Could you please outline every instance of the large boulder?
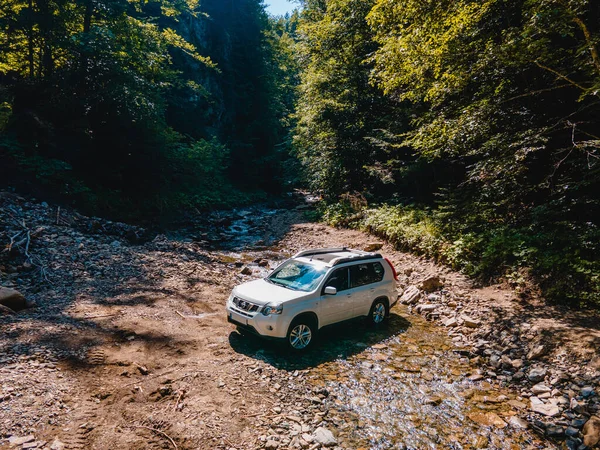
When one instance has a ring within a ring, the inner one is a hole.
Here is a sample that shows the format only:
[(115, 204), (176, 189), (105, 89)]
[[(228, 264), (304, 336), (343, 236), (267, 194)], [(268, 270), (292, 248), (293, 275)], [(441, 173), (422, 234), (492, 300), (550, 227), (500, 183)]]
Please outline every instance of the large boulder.
[(592, 448), (600, 442), (600, 417), (596, 416), (592, 416), (586, 423), (583, 428), (582, 432), (584, 445), (590, 448)]
[(319, 427), (314, 431), (313, 436), (313, 440), (318, 443), (325, 447), (332, 447), (337, 445), (337, 440), (334, 436), (332, 432), (327, 429), (323, 427)]
[(373, 252), (379, 250), (383, 247), (383, 244), (382, 243), (378, 243), (372, 242), (374, 243), (369, 243), (364, 246), (363, 250), (367, 252)]
[(432, 292), (437, 290), (444, 286), (443, 285), (443, 284), (438, 276), (429, 276), (420, 283), (419, 287), (422, 291), (427, 292)]
[(11, 288), (1, 287), (0, 285), (0, 304), (14, 311), (18, 311), (28, 308), (27, 302), (24, 296), (19, 292)]

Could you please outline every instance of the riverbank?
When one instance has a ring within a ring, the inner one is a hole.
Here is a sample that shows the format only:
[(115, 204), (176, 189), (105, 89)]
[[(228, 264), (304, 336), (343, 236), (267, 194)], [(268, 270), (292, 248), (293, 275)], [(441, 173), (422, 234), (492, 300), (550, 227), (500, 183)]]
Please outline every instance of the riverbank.
[[(527, 308), (511, 290), (501, 287), (475, 288), (466, 278), (422, 258), (395, 251), (385, 244), (381, 251), (391, 257), (401, 275), (400, 286), (404, 292), (435, 276), (441, 284), (431, 293), (418, 295), (417, 303), (395, 307), (388, 325), (376, 331), (360, 325), (343, 325), (323, 332), (317, 349), (299, 359), (259, 340), (242, 338), (224, 319), (223, 307), (233, 285), (260, 276), (300, 248), (340, 245), (363, 248), (374, 238), (354, 230), (339, 230), (306, 220), (304, 204), (296, 209), (250, 209), (212, 216), (208, 227), (150, 235), (136, 227), (78, 216), (74, 211), (62, 211), (57, 220), (57, 207), (11, 195), (2, 197), (2, 239), (13, 237), (22, 219), (30, 232), (29, 261), (17, 251), (1, 262), (1, 285), (18, 289), (35, 307), (1, 317), (0, 398), (0, 446), (9, 447), (11, 440), (33, 448), (199, 448), (203, 449), (308, 448), (422, 448), (433, 445), (443, 449), (457, 442), (464, 448), (551, 448), (567, 443), (581, 445), (584, 422), (599, 410), (597, 391), (584, 398), (584, 388), (599, 386), (595, 360), (597, 321), (586, 322), (540, 306)], [(539, 336), (561, 337), (535, 358), (527, 359), (529, 338)], [(549, 406), (555, 401), (560, 413), (552, 418), (532, 410), (532, 396)], [(516, 370), (503, 366), (509, 357), (511, 362), (522, 359), (522, 380), (515, 380)], [(547, 371), (541, 381), (529, 380), (536, 366)], [(457, 326), (442, 326), (434, 319), (448, 321), (454, 314)], [(552, 390), (534, 394), (533, 387), (545, 383)], [(500, 319), (521, 320), (497, 326)], [(499, 352), (501, 368), (492, 368)], [(517, 304), (529, 313), (520, 314)], [(465, 316), (478, 324), (471, 326)]]

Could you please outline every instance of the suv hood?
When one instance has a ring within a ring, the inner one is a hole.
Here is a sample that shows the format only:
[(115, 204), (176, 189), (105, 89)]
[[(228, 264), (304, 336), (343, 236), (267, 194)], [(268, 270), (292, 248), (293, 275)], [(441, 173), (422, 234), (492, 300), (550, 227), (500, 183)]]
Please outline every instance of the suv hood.
[(307, 296), (307, 292), (291, 290), (268, 282), (263, 279), (258, 279), (240, 285), (234, 288), (233, 295), (250, 301), (259, 305), (265, 305), (270, 302), (281, 303)]

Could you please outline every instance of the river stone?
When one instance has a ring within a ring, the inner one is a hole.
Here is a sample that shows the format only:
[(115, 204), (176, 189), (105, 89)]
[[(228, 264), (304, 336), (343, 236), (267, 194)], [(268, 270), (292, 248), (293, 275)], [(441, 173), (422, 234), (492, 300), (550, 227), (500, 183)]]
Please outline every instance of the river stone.
[(577, 428), (570, 426), (566, 428), (565, 433), (567, 436), (572, 437), (576, 436), (579, 432), (579, 431)]
[(431, 292), (435, 291), (439, 289), (443, 286), (443, 284), (438, 276), (430, 276), (421, 282), (419, 286), (422, 291), (427, 292)]
[(418, 313), (428, 312), (437, 309), (438, 305), (434, 304), (420, 304), (416, 306), (415, 309)]
[(14, 289), (0, 286), (0, 304), (16, 312), (27, 308), (27, 303), (25, 297), (18, 291)]
[(454, 327), (458, 326), (458, 322), (456, 318), (450, 318), (442, 322), (444, 326), (449, 327)]
[(499, 417), (496, 413), (492, 412), (485, 412), (479, 413), (477, 412), (475, 413), (468, 414), (469, 419), (479, 424), (486, 426), (493, 426), (497, 428), (503, 428), (507, 426), (506, 422)]
[(545, 377), (547, 372), (546, 369), (542, 368), (532, 368), (529, 372), (528, 379), (533, 382), (536, 383), (543, 381)]
[(62, 442), (57, 438), (55, 438), (55, 439), (50, 447), (50, 450), (64, 450), (66, 447), (64, 443)]
[(532, 390), (533, 394), (537, 395), (538, 394), (547, 393), (551, 392), (552, 389), (548, 386), (542, 383), (537, 383), (539, 384), (534, 385), (531, 390)]
[(527, 359), (531, 359), (530, 360), (539, 358), (544, 355), (546, 354), (547, 350), (545, 346), (543, 345), (537, 345), (532, 347), (527, 356)]
[(529, 425), (527, 421), (517, 416), (512, 416), (509, 421), (509, 423), (513, 428), (520, 429), (526, 429), (530, 426)]
[(546, 404), (542, 402), (539, 398), (535, 397), (531, 397), (530, 400), (531, 403), (530, 408), (533, 411), (546, 416), (551, 417), (557, 416), (560, 412), (559, 408), (555, 405), (550, 403)]
[(365, 245), (366, 246), (362, 249), (366, 252), (373, 252), (379, 250), (383, 247), (383, 244), (381, 243), (369, 243)]
[(600, 417), (596, 416), (592, 416), (586, 423), (583, 428), (582, 432), (584, 445), (588, 447), (593, 447), (600, 442)]
[(409, 286), (404, 292), (400, 298), (400, 302), (404, 304), (413, 304), (417, 302), (421, 292), (420, 291), (417, 287), (413, 285), (414, 286)]
[(241, 271), (240, 273), (244, 275), (252, 275), (252, 269), (247, 266), (245, 266)]
[(265, 446), (264, 448), (267, 450), (274, 450), (278, 448), (279, 447), (279, 443), (276, 441), (270, 439), (266, 441)]
[(582, 388), (580, 392), (583, 397), (586, 398), (593, 396), (595, 393), (595, 391), (593, 387), (591, 386), (586, 386)]
[(527, 405), (517, 400), (510, 400), (506, 403), (513, 407), (517, 409), (525, 409)]
[(313, 433), (313, 438), (315, 442), (320, 444), (326, 447), (332, 447), (337, 445), (337, 441), (332, 432), (327, 429), (323, 427), (318, 427)]
[(11, 436), (8, 440), (10, 446), (21, 446), (24, 444), (35, 441), (35, 437), (32, 435), (29, 435), (20, 437), (15, 436)]
[(587, 410), (585, 403), (577, 401), (576, 398), (571, 398), (570, 405), (570, 409), (579, 414), (584, 414), (588, 411)]
[(10, 315), (15, 314), (15, 311), (5, 306), (0, 304), (0, 315)]
[(462, 315), (461, 318), (463, 321), (465, 326), (469, 328), (476, 328), (480, 326), (480, 322), (466, 315)]

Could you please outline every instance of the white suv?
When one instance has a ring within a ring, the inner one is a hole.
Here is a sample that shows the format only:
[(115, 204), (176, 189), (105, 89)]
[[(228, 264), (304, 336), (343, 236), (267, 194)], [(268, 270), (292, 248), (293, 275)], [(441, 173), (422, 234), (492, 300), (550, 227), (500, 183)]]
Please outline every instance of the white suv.
[(379, 254), (343, 248), (328, 248), (302, 251), (279, 266), (267, 277), (242, 284), (234, 288), (226, 306), (229, 323), (235, 324), (241, 332), (247, 331), (268, 338), (284, 339), (292, 350), (305, 350), (314, 342), (317, 332), (322, 327), (364, 315), (374, 325), (383, 322), (389, 314), (389, 310), (397, 301), (396, 287), (397, 275), (390, 261)]

